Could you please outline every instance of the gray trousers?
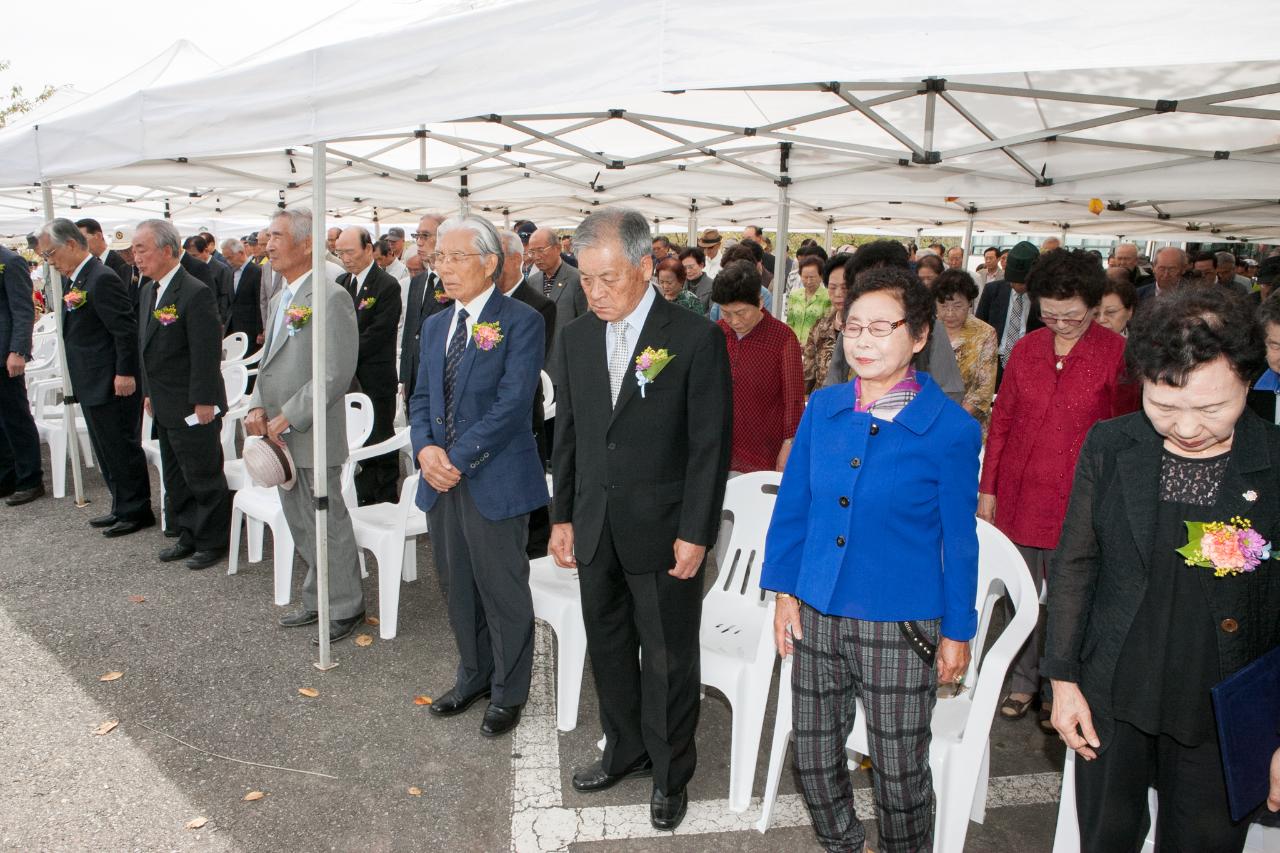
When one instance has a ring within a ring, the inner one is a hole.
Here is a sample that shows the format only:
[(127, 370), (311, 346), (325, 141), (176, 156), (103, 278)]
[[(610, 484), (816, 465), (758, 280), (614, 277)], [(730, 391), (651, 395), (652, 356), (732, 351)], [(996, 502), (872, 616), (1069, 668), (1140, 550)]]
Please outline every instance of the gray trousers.
[[(330, 499), (327, 517), (330, 618), (334, 620), (351, 619), (364, 611), (363, 594), (354, 533), (348, 510), (341, 496), (341, 465), (327, 468), (327, 493)], [(298, 468), (295, 486), (291, 490), (278, 489), (283, 510), (298, 553), (308, 568), (302, 591), (302, 603), (307, 610), (318, 611), (316, 584), (316, 541), (313, 468)]]
[[(1043, 610), (1039, 609), (1036, 625), (1032, 633), (1015, 657), (1011, 668), (1010, 692), (1037, 695), (1044, 701), (1050, 701), (1050, 688), (1048, 680), (1041, 684), (1038, 667), (1044, 644), (1045, 618)], [(1014, 544), (1026, 562), (1037, 590), (1037, 594), (1042, 594), (1050, 560), (1055, 552), (1051, 549), (1043, 549)], [(1007, 619), (1012, 619), (1014, 610), (1006, 596), (1002, 601)]]
[(532, 667), (534, 616), (529, 581), (530, 568), (526, 548), (528, 533), (528, 513), (492, 522), (479, 512), (469, 494), (465, 476), (456, 487), (440, 495), (428, 515), (435, 560), (460, 658), (454, 688), (461, 696), (469, 696), (487, 688), (492, 690), (490, 702), (505, 707), (525, 704), (528, 698)]

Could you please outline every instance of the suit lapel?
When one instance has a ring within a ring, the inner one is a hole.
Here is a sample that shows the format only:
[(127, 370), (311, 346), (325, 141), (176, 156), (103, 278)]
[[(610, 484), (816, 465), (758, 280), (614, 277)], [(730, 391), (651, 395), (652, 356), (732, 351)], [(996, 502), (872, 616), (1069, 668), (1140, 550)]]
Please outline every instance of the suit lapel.
[[(303, 305), (310, 305), (312, 301), (313, 283), (312, 275), (309, 271), (300, 284), (297, 292), (293, 294), (290, 304)], [(287, 321), (279, 326), (279, 339), (275, 341), (275, 335), (268, 343), (269, 349), (263, 361), (263, 366), (270, 362), (284, 346), (289, 338)], [(276, 299), (275, 311), (271, 312), (270, 322), (273, 331), (276, 327), (276, 319), (280, 306), (279, 302), (283, 291), (283, 282), (282, 288)]]
[[(656, 295), (632, 353), (632, 359), (624, 373), (618, 399), (612, 410), (611, 425), (638, 390), (634, 367), (634, 357), (648, 347), (659, 349), (667, 344), (667, 328), (670, 317), (669, 312), (672, 308), (665, 298)], [(608, 377), (606, 369), (606, 387), (608, 387)]]
[(1133, 428), (1130, 433), (1138, 441), (1117, 455), (1123, 499), (1130, 528), (1146, 572), (1150, 572), (1150, 560), (1154, 545), (1158, 506), (1151, 496), (1159, 495), (1163, 440), (1146, 419), (1133, 421)]
[[(474, 335), (469, 335), (461, 363), (459, 365), (453, 393), (455, 401), (459, 399), (464, 392), (478, 349), (474, 341)], [(496, 287), (484, 307), (475, 323), (484, 323), (496, 321), (501, 313), (503, 304), (501, 300), (505, 298)]]

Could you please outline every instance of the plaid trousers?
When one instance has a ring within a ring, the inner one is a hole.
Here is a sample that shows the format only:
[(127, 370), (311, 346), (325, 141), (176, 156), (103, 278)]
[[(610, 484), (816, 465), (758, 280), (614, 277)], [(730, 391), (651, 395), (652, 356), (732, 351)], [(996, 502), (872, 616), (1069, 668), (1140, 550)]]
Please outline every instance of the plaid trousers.
[[(825, 615), (802, 603), (801, 614), (802, 640), (794, 642), (795, 659), (792, 672), (795, 765), (799, 783), (819, 841), (828, 851), (864, 851), (865, 829), (855, 813), (845, 745), (854, 723), (855, 699), (861, 697), (866, 716), (881, 852), (908, 853), (932, 850), (935, 801), (928, 759), (931, 736), (930, 723), (937, 692), (936, 667), (925, 663), (901, 634), (898, 624)], [(939, 637), (940, 619), (917, 621), (923, 634), (936, 644)]]

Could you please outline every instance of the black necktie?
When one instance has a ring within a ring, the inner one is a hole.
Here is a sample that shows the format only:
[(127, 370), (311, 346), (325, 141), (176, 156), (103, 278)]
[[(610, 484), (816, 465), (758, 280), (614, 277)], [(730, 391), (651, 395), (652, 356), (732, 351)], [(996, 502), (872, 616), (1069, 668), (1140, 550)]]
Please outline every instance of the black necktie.
[(550, 298), (553, 286), (554, 286), (554, 276), (550, 277), (544, 274), (543, 293), (544, 296)]
[(425, 278), (419, 315), (424, 318), (427, 312), (428, 300), (435, 300), (435, 295), (434, 272), (428, 272)]
[(447, 347), (444, 383), (446, 441), (447, 449), (452, 447), (456, 438), (454, 422), (454, 387), (459, 366), (466, 349), (467, 330), (466, 321), (468, 315), (466, 309), (460, 309), (456, 318), (456, 325)]

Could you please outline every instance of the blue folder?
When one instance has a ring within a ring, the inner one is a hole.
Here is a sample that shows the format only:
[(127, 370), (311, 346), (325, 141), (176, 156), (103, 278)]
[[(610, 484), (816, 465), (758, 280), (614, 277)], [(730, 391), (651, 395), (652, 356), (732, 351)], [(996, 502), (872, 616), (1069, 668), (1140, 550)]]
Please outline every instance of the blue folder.
[(1231, 817), (1233, 821), (1241, 821), (1267, 799), (1269, 788), (1269, 768), (1272, 756), (1280, 744), (1280, 645), (1211, 688), (1222, 756)]

